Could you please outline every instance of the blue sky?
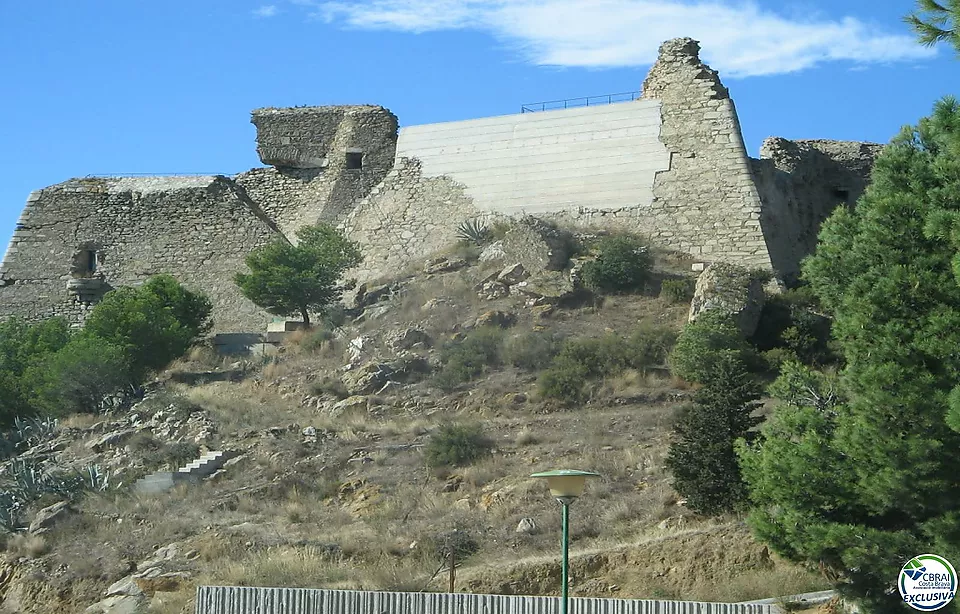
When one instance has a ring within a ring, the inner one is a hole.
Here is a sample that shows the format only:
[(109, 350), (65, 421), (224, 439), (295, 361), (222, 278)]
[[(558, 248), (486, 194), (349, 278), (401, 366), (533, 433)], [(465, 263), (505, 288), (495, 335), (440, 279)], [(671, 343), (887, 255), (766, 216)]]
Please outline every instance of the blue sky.
[(697, 1), (693, 0), (167, 0), (158, 3), (123, 0), (38, 0), (4, 3), (0, 15), (0, 118), (0, 251), (5, 246), (28, 192), (75, 176), (136, 173), (236, 173), (258, 165), (249, 111), (255, 107), (357, 103), (383, 104), (406, 125), (515, 113), (522, 103), (638, 90), (661, 40), (686, 35), (702, 41), (703, 57), (720, 71), (736, 102), (749, 152), (755, 156), (765, 136), (886, 141), (904, 124), (916, 122), (942, 95), (959, 93), (960, 63), (950, 48), (931, 50), (918, 46), (900, 18), (914, 7), (912, 0)]

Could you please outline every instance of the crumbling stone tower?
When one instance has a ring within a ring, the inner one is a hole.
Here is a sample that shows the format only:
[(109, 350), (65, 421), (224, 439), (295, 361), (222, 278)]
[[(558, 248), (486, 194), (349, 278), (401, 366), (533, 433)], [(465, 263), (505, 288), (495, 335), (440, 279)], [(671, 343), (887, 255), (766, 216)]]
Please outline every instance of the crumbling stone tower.
[(381, 106), (363, 105), (257, 109), (252, 112), (252, 122), (257, 128), (257, 151), (262, 162), (272, 168), (255, 169), (237, 176), (236, 180), (276, 223), (287, 237), (294, 241), (296, 228), (319, 222), (337, 223), (393, 169), (398, 129), (397, 117)]

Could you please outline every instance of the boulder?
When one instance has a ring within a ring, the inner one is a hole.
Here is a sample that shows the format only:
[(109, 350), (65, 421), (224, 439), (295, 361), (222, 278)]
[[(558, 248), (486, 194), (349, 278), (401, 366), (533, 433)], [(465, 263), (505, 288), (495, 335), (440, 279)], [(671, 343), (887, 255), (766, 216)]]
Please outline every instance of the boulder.
[(510, 293), (510, 288), (504, 284), (493, 281), (489, 281), (482, 284), (478, 289), (478, 295), (481, 299), (488, 300), (494, 300), (507, 297)]
[(419, 344), (425, 347), (429, 347), (431, 340), (429, 336), (422, 328), (412, 327), (400, 331), (396, 331), (392, 334), (388, 336), (388, 344), (395, 350), (407, 350)]
[(538, 527), (534, 519), (529, 517), (525, 517), (520, 520), (515, 530), (516, 533), (523, 534), (532, 534), (536, 533)]
[(495, 241), (484, 248), (481, 252), (478, 258), (478, 262), (489, 262), (501, 260), (505, 259), (505, 254), (502, 241)]
[(511, 287), (511, 291), (535, 298), (543, 298), (552, 301), (557, 301), (572, 296), (577, 291), (573, 282), (567, 275), (560, 272), (552, 271), (544, 271)]
[(345, 412), (358, 411), (366, 411), (368, 404), (367, 397), (360, 395), (355, 395), (334, 403), (330, 410), (330, 413), (335, 416), (339, 415)]
[(124, 595), (133, 596), (138, 596), (143, 595), (143, 592), (138, 585), (135, 578), (132, 576), (128, 576), (114, 583), (107, 589), (106, 594), (107, 597)]
[(474, 327), (479, 328), (488, 327), (507, 328), (513, 325), (516, 321), (516, 315), (510, 312), (498, 310), (490, 310), (480, 315), (474, 322)]
[(687, 321), (693, 322), (700, 314), (712, 310), (717, 310), (731, 315), (745, 336), (751, 336), (756, 330), (765, 300), (764, 286), (765, 278), (740, 266), (722, 262), (716, 262), (707, 267), (698, 277)]
[(85, 609), (85, 614), (138, 614), (144, 611), (146, 606), (147, 600), (143, 595), (119, 595), (109, 597)]
[(34, 519), (31, 523), (29, 529), (30, 533), (40, 533), (45, 531), (65, 518), (69, 513), (69, 502), (62, 501), (39, 510)]
[(116, 446), (121, 443), (130, 436), (136, 433), (136, 429), (123, 429), (107, 433), (91, 441), (87, 442), (86, 447), (95, 452), (101, 452), (107, 448)]
[(496, 281), (500, 283), (508, 286), (516, 284), (527, 279), (529, 275), (524, 267), (521, 263), (515, 263), (504, 268), (496, 277)]
[(343, 374), (341, 378), (344, 385), (350, 395), (366, 395), (375, 393), (388, 381), (393, 372), (389, 366), (375, 361), (371, 361)]
[(572, 252), (573, 238), (570, 233), (560, 230), (548, 223), (534, 218), (524, 218), (514, 225), (505, 235), (502, 241), (502, 248), (506, 262), (519, 262), (529, 274), (535, 275), (543, 271), (559, 271), (565, 268)]

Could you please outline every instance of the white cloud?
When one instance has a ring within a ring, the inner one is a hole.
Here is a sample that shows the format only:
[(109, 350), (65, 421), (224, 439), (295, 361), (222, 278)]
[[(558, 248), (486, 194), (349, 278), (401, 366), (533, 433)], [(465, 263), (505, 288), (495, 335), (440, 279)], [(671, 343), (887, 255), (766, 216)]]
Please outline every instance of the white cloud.
[(268, 18), (277, 15), (278, 9), (276, 5), (264, 5), (253, 11), (253, 15), (260, 18)]
[(853, 17), (834, 19), (822, 16), (802, 18), (785, 16), (751, 3), (734, 4), (727, 0), (698, 1), (673, 0), (291, 0), (310, 9), (312, 16), (354, 28), (420, 32), (457, 29), (483, 30), (512, 45), (530, 61), (539, 65), (590, 67), (618, 67), (648, 65), (655, 60), (659, 43), (672, 37), (689, 36), (701, 41), (704, 58), (726, 76), (740, 77), (785, 73), (805, 69), (827, 61), (845, 61), (860, 65), (882, 62), (916, 60), (931, 57), (937, 51), (919, 45), (910, 34), (897, 33)]

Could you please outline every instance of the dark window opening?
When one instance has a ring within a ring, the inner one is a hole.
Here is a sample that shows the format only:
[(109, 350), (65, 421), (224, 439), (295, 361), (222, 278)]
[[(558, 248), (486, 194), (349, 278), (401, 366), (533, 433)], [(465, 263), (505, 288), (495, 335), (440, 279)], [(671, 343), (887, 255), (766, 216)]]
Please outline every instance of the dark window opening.
[(82, 249), (75, 253), (73, 261), (73, 268), (72, 272), (75, 277), (91, 277), (96, 274), (98, 267), (98, 258), (96, 250), (90, 249)]
[(836, 198), (843, 202), (848, 202), (849, 200), (850, 194), (849, 190), (836, 188), (838, 189), (834, 189), (833, 193)]
[(346, 170), (358, 170), (362, 169), (363, 159), (363, 152), (346, 152)]

